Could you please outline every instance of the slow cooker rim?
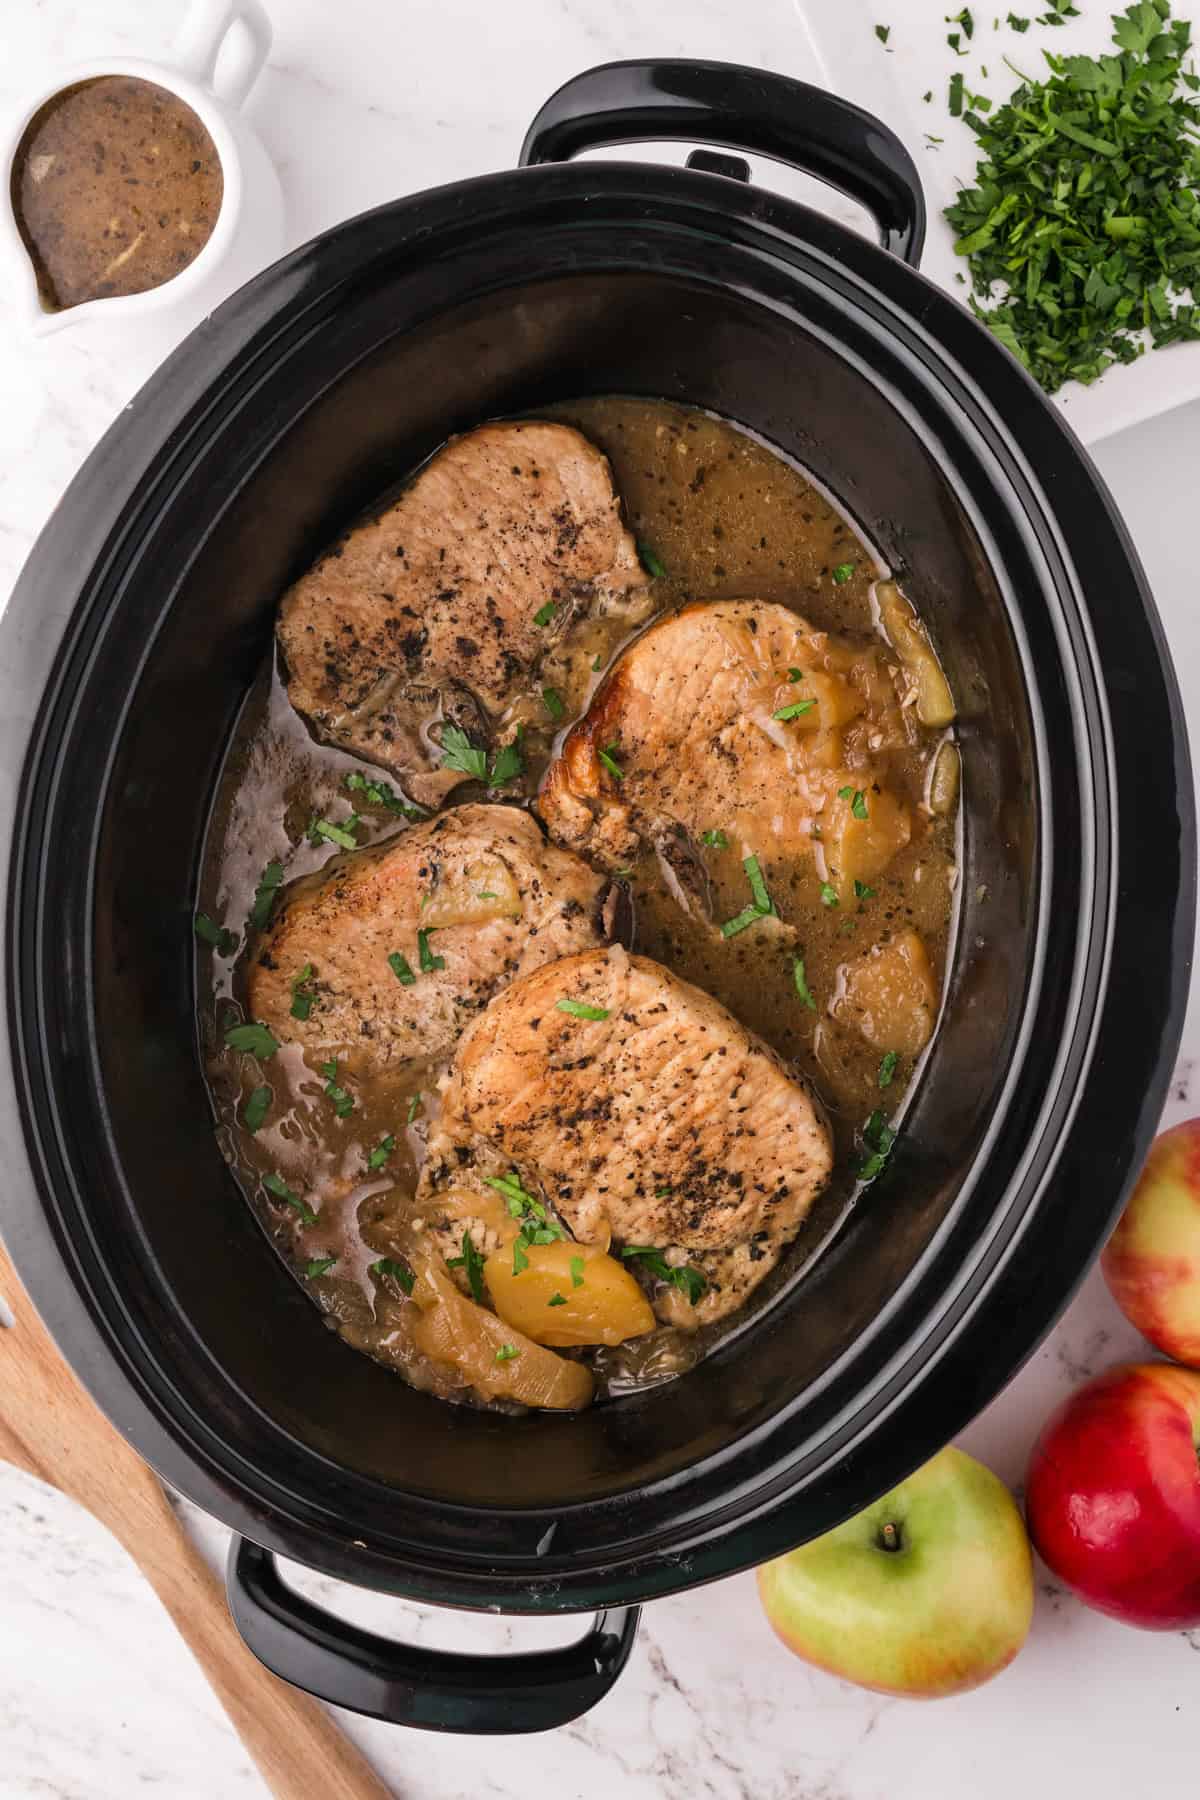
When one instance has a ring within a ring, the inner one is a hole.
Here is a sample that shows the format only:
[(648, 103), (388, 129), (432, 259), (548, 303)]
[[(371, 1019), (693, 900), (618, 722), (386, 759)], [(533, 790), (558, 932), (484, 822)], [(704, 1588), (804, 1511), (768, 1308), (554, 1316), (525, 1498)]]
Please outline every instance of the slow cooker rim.
[[(629, 171), (622, 165), (608, 165), (605, 169), (605, 178), (617, 183), (626, 178), (632, 169), (637, 178), (637, 184), (643, 191), (643, 197), (648, 184), (652, 188), (664, 179), (668, 187), (678, 187), (680, 183), (690, 188), (698, 184), (711, 188), (715, 185), (722, 188), (721, 199), (723, 203), (728, 197), (726, 190), (729, 184), (722, 184), (719, 178), (710, 177), (676, 171), (654, 171), (654, 180), (647, 184), (645, 180), (647, 171), (639, 165), (631, 165)], [(479, 182), (466, 185), (477, 190), (488, 185), (517, 181), (531, 186), (535, 183), (548, 187), (551, 182), (557, 182), (559, 186), (564, 186), (563, 178), (568, 172), (558, 169), (526, 171), (514, 176), (480, 178)], [(439, 197), (437, 195), (421, 197), (419, 201), (399, 202), (395, 207), (381, 209), (382, 214), (387, 215), (425, 205)], [(879, 258), (881, 265), (894, 270), (897, 266), (880, 252), (874, 251), (871, 246), (857, 244), (857, 240), (850, 239), (860, 249), (870, 253), (870, 257)], [(330, 236), (338, 238), (363, 226), (365, 221), (359, 220), (340, 228)], [(789, 216), (796, 214), (805, 214), (805, 209), (796, 208), (790, 203), (775, 203), (779, 209)], [(275, 276), (284, 281), (287, 275), (293, 272), (296, 261), (293, 257)], [(819, 220), (820, 225), (826, 229), (841, 232), (841, 228), (831, 227), (828, 221)], [(593, 168), (588, 171), (590, 185), (597, 181)], [(367, 215), (370, 220), (379, 221), (381, 214)], [(684, 1585), (683, 1581), (676, 1580), (665, 1585)], [(944, 306), (951, 305), (941, 296), (937, 296)], [(306, 252), (298, 252), (297, 256), (303, 260)], [(573, 1604), (586, 1604), (586, 1601), (577, 1599)], [(723, 204), (719, 210), (723, 213), (728, 210)], [(845, 237), (850, 238), (850, 233), (841, 233)], [(639, 1591), (647, 1592), (644, 1584)], [(916, 279), (909, 276), (905, 270), (905, 278)], [(999, 355), (1005, 355), (996, 346)], [(805, 215), (816, 219), (818, 215)], [(14, 873), (18, 865), (14, 861)], [(459, 190), (450, 190), (452, 194)], [(265, 281), (271, 278), (259, 278)], [(319, 245), (325, 240), (318, 240)], [(937, 291), (930, 289), (931, 294)], [(213, 1510), (223, 1510), (218, 1507)], [(442, 190), (443, 195), (448, 191)], [(1167, 1036), (1169, 1042), (1170, 1032)]]

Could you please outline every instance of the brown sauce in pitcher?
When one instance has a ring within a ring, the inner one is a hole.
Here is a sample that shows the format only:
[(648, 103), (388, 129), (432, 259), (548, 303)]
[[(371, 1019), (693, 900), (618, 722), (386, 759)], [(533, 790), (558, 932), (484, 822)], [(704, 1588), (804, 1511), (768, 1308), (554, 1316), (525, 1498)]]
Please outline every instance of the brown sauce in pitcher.
[(173, 93), (150, 82), (126, 76), (106, 76), (60, 91), (31, 120), (14, 157), (11, 190), (14, 215), (35, 270), (43, 305), (54, 312), (92, 300), (131, 295), (164, 285), (193, 262), (210, 238), (223, 201), (223, 174), (215, 146), (198, 115)]

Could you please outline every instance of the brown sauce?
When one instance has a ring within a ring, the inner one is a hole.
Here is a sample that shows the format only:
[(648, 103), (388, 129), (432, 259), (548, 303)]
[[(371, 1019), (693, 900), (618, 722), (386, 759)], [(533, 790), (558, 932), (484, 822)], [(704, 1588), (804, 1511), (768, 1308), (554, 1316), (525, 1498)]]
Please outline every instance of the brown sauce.
[(17, 223), (35, 269), (43, 303), (49, 310), (64, 310), (94, 299), (133, 295), (160, 286), (189, 266), (208, 242), (217, 220), (223, 196), (223, 174), (214, 144), (198, 116), (170, 91), (134, 77), (107, 76), (61, 91), (39, 110), (24, 134), (13, 162), (12, 201)]
[[(415, 1187), (430, 1123), (437, 1115), (437, 1069), (413, 1067), (406, 1080), (358, 1081), (353, 1112), (334, 1119), (325, 1077), (287, 1044), (269, 1063), (274, 1103), (262, 1129), (248, 1132), (242, 1115), (255, 1078), (222, 1041), (244, 992), (238, 960), (263, 868), (277, 861), (285, 883), (329, 866), (330, 845), (312, 845), (304, 831), (313, 816), (342, 817), (348, 809), (347, 775), (372, 777), (370, 766), (312, 739), (290, 705), (272, 659), (251, 695), (227, 759), (206, 846), (199, 903), (213, 920), (239, 933), (239, 945), (213, 958), (201, 945), (201, 1030), (223, 1153), (281, 1255), (340, 1336), (420, 1386), (457, 1400), (470, 1397), (412, 1344), (412, 1305), (371, 1267), (411, 1243)], [(948, 734), (919, 728), (887, 761), (886, 779), (919, 821), (911, 841), (862, 895), (835, 906), (823, 900), (811, 869), (768, 864), (765, 873), (789, 937), (785, 952), (774, 932), (747, 931), (723, 941), (691, 917), (665, 864), (649, 849), (618, 873), (633, 912), (630, 945), (710, 992), (789, 1061), (817, 1092), (828, 1110), (836, 1151), (836, 1173), (781, 1262), (741, 1311), (697, 1333), (666, 1326), (618, 1347), (566, 1352), (589, 1363), (599, 1398), (676, 1375), (756, 1314), (822, 1250), (859, 1196), (863, 1122), (879, 1108), (895, 1122), (921, 1056), (893, 1057), (885, 1085), (880, 1051), (830, 1019), (829, 1001), (843, 990), (849, 961), (914, 929), (920, 935), (940, 990), (953, 928), (958, 839), (957, 807), (931, 808), (931, 771)], [(879, 592), (890, 572), (828, 495), (777, 452), (725, 420), (662, 402), (604, 396), (548, 409), (550, 415), (577, 426), (608, 455), (630, 527), (662, 575), (654, 586), (655, 616), (689, 599), (750, 598), (781, 603), (866, 656), (880, 650)], [(566, 716), (547, 725), (540, 683), (514, 709), (526, 720), (524, 799), (530, 805), (557, 743), (586, 707), (628, 628), (596, 621), (553, 672)], [(715, 919), (734, 915), (747, 903), (746, 874), (733, 845), (706, 854)], [(406, 821), (354, 788), (360, 847), (390, 838)], [(281, 1174), (292, 1193), (322, 1195), (316, 1223), (263, 1191), (264, 1176)], [(798, 947), (815, 1005), (800, 1004), (792, 970)], [(371, 1151), (389, 1139), (387, 1165), (371, 1170)], [(452, 804), (484, 796), (469, 784), (454, 791)]]

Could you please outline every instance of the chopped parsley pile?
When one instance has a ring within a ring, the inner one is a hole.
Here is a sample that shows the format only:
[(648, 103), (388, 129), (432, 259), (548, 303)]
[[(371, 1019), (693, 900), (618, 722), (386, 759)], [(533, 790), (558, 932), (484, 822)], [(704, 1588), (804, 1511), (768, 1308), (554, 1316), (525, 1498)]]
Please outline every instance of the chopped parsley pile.
[(1042, 53), (1051, 71), (1045, 80), (1024, 79), (1007, 103), (985, 116), (976, 104), (963, 110), (962, 119), (976, 132), (982, 156), (973, 186), (945, 211), (971, 275), (973, 309), (1050, 394), (1070, 379), (1090, 384), (1115, 362), (1132, 363), (1145, 349), (1200, 337), (1200, 312), (1192, 293), (1200, 261), (1200, 127), (1199, 78), (1184, 65), (1190, 49), (1190, 25), (1170, 17), (1169, 0), (1141, 0), (1113, 19), (1115, 53), (1096, 58)]

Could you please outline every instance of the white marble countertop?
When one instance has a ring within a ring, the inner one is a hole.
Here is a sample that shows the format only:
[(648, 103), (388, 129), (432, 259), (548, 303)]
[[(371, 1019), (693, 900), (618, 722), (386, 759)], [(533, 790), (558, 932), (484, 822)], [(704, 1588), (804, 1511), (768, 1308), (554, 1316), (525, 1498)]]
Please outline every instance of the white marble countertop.
[[(1058, 1795), (1065, 1781), (1092, 1800), (1125, 1800), (1132, 1787), (1165, 1800), (1194, 1791), (1200, 1710), (1200, 1635), (1134, 1634), (1078, 1607), (1042, 1571), (1032, 1639), (1014, 1666), (988, 1688), (932, 1708), (870, 1696), (806, 1668), (773, 1640), (759, 1611), (751, 1578), (741, 1577), (648, 1608), (630, 1667), (609, 1698), (576, 1726), (532, 1741), (440, 1738), (345, 1720), (403, 1800), (483, 1799), (646, 1800), (1000, 1800)], [(282, 173), (291, 245), (345, 216), (409, 190), (512, 164), (527, 120), (560, 80), (592, 63), (646, 52), (725, 57), (812, 75), (812, 50), (791, 0), (667, 0), (652, 9), (621, 0), (455, 0), (272, 0), (276, 46), (247, 111)], [(176, 1800), (220, 1800), (264, 1791), (199, 1673), (133, 1566), (93, 1520), (29, 1478), (0, 1465), (0, 1800), (122, 1800), (152, 1786)], [(156, 342), (130, 346), (119, 356), (73, 332), (32, 345), (0, 306), (0, 595), (5, 595), (34, 537), (80, 462), (162, 351)], [(1200, 406), (1191, 406), (1105, 442), (1097, 458), (1124, 511), (1157, 593), (1193, 723), (1200, 722), (1200, 649), (1193, 548), (1178, 522), (1194, 516)], [(1094, 1274), (1047, 1345), (961, 1441), (1017, 1487), (1034, 1431), (1053, 1402), (1090, 1372), (1143, 1349)], [(0, 25), (0, 109), (14, 105), (46, 68), (104, 52), (162, 56), (183, 12), (182, 0), (7, 0)], [(314, 1581), (303, 1584), (352, 1616), (444, 1646), (490, 1648), (564, 1640), (577, 1627), (438, 1614)], [(1166, 1118), (1186, 1117), (1200, 1026), (1195, 990), (1183, 1058)], [(190, 1514), (205, 1549), (219, 1556), (225, 1532)]]

